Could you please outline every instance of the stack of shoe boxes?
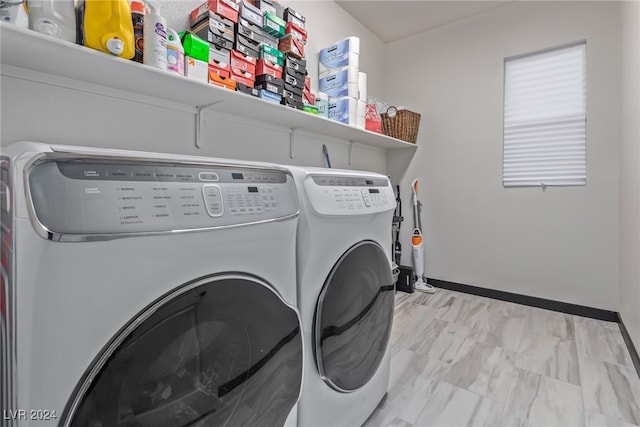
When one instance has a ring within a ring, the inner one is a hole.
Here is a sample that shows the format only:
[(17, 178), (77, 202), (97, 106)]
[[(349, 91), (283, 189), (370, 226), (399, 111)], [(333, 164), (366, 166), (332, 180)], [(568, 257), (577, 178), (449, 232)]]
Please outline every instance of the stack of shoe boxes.
[(349, 37), (321, 50), (319, 54), (319, 91), (329, 96), (327, 109), (329, 118), (347, 124), (364, 128), (364, 117), (366, 102), (366, 74), (359, 72), (359, 37)]
[(307, 33), (305, 29), (306, 18), (301, 14), (290, 8), (285, 8), (283, 17), (285, 24), (284, 33), (280, 38), (278, 47), (280, 51), (284, 53), (284, 69), (283, 74), (284, 86), (282, 104), (300, 110), (304, 110), (303, 93), (305, 90), (305, 80), (307, 76), (307, 63), (304, 49), (307, 38)]
[(207, 58), (202, 58), (208, 65), (208, 80), (211, 84), (253, 95), (269, 101), (278, 103), (301, 110), (305, 110), (317, 114), (315, 106), (315, 95), (311, 93), (304, 50), (307, 39), (307, 33), (305, 28), (306, 18), (291, 8), (285, 8), (276, 0), (208, 0), (191, 12), (191, 27), (190, 36), (195, 39), (199, 38), (209, 45)]

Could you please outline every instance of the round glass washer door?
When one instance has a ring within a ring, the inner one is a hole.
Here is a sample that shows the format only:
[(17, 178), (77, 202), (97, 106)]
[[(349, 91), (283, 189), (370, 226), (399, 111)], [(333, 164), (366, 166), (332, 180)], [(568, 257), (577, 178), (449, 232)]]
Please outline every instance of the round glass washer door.
[(161, 299), (143, 312), (141, 316), (124, 328), (96, 361), (76, 390), (75, 396), (66, 407), (62, 425), (82, 427), (115, 426), (155, 427), (257, 425), (282, 426), (299, 396), (302, 378), (302, 342), (298, 312), (288, 305), (265, 283), (256, 278), (244, 276), (218, 276), (198, 280)]
[(394, 310), (394, 287), (390, 263), (383, 249), (373, 241), (362, 241), (353, 246), (342, 255), (328, 276), (318, 299), (314, 322), (314, 354), (319, 373), (325, 382), (334, 389), (343, 392), (355, 391), (365, 385), (375, 374), (381, 363), (389, 342)]

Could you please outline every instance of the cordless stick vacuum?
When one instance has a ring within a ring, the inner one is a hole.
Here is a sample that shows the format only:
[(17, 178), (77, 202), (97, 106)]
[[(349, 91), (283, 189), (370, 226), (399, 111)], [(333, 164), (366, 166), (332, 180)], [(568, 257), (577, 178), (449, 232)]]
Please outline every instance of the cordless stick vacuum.
[(416, 278), (414, 289), (421, 292), (431, 293), (435, 293), (435, 288), (427, 283), (424, 277), (424, 253), (423, 238), (421, 230), (420, 208), (421, 204), (418, 200), (418, 180), (414, 179), (411, 185), (412, 191), (414, 228), (412, 238), (412, 250), (414, 267)]

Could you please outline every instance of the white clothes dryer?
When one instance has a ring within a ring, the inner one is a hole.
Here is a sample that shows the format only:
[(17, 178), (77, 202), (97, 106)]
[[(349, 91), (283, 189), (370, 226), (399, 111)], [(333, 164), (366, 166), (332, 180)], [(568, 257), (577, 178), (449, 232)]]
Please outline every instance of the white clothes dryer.
[(1, 360), (3, 423), (11, 426), (142, 426), (295, 425), (303, 370), (303, 350), (300, 318), (296, 307), (295, 236), (299, 209), (293, 177), (286, 169), (261, 164), (197, 157), (16, 142), (2, 151), (2, 291), (0, 300)]
[(306, 353), (302, 394), (298, 408), (298, 425), (306, 427), (311, 426), (353, 427), (362, 425), (387, 393), (390, 357), (389, 341), (394, 309), (394, 286), (391, 267), (392, 218), (396, 203), (388, 177), (373, 173), (328, 169), (289, 167), (295, 179), (301, 205), (297, 240), (298, 302), (302, 320)]

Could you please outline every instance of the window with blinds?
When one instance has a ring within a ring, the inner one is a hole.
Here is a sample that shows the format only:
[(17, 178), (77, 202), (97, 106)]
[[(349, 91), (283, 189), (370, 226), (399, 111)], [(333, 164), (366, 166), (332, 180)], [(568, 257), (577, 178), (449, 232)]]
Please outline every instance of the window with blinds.
[(503, 183), (504, 187), (521, 186), (572, 186), (586, 185), (586, 42), (571, 45), (536, 53), (507, 58), (504, 63), (504, 114)]

